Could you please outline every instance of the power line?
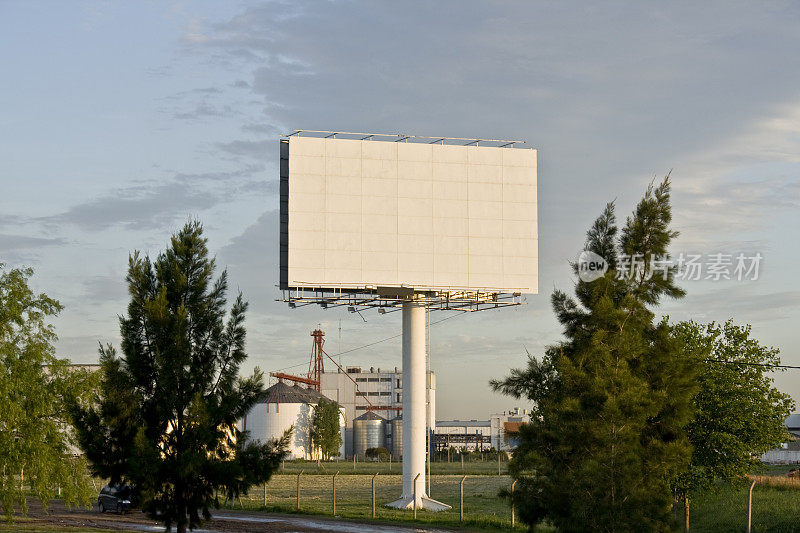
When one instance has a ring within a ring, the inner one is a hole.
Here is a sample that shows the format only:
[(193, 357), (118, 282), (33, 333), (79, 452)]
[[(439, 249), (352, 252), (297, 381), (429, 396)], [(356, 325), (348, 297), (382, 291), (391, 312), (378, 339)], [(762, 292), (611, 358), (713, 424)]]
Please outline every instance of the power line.
[[(332, 354), (332, 357), (340, 356), (379, 344), (385, 342), (402, 337), (402, 333), (360, 346), (334, 354)], [(458, 313), (433, 322), (429, 324), (430, 326), (435, 325), (459, 316), (461, 316), (465, 313)], [(289, 366), (273, 371), (274, 372), (279, 372), (303, 366), (308, 364), (304, 362)]]
[(787, 365), (745, 362), (734, 361), (714, 359), (706, 359), (706, 363), (707, 362), (736, 365), (761, 367), (770, 368), (796, 369), (800, 370), (800, 366)]

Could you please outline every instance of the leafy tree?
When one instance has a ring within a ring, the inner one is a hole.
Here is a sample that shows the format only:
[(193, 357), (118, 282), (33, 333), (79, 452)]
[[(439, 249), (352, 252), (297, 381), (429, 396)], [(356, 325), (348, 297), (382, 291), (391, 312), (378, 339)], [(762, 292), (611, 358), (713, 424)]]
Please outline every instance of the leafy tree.
[(244, 317), (247, 306), (239, 293), (228, 314), (226, 310), (227, 275), (225, 271), (214, 281), (215, 261), (210, 258), (200, 222), (191, 222), (171, 238), (170, 247), (153, 261), (137, 252), (130, 257), (127, 277), (130, 299), (127, 316), (120, 318), (122, 353), (119, 357), (112, 347), (101, 348), (102, 380), (99, 397), (93, 406), (74, 410), (79, 439), (96, 473), (111, 480), (132, 482), (144, 509), (151, 517), (164, 520), (168, 531), (174, 523), (180, 533), (210, 517), (209, 507), (219, 505), (218, 492), (232, 499), (256, 483), (266, 482), (277, 468), (288, 444), (288, 437), (268, 443), (246, 442), (246, 434), (237, 429), (237, 423), (263, 393), (263, 374), (257, 369), (249, 378), (239, 378), (239, 368), (246, 358)]
[(12, 519), (14, 506), (18, 504), (24, 515), (27, 511), (24, 483), (28, 485), (46, 508), (49, 499), (56, 497), (58, 486), (66, 504), (89, 504), (93, 495), (84, 459), (69, 455), (68, 415), (67, 406), (85, 397), (94, 384), (91, 372), (70, 369), (68, 360), (56, 358), (53, 344), (57, 337), (49, 320), (63, 308), (57, 301), (43, 294), (35, 294), (28, 285), (32, 269), (6, 269), (0, 262), (0, 503), (8, 521)]
[(780, 364), (779, 350), (764, 346), (750, 336), (751, 326), (737, 326), (730, 319), (726, 324), (682, 322), (673, 327), (674, 334), (682, 343), (686, 357), (696, 358), (701, 365), (698, 377), (699, 389), (694, 398), (695, 416), (686, 429), (693, 448), (691, 466), (676, 482), (676, 488), (687, 506), (688, 521), (688, 495), (711, 488), (719, 482), (734, 482), (742, 479), (758, 465), (760, 455), (789, 438), (783, 422), (795, 406), (791, 398), (774, 387), (773, 380), (766, 372), (777, 370), (774, 366)]
[(656, 321), (652, 309), (664, 297), (682, 297), (683, 291), (674, 284), (674, 268), (655, 268), (677, 233), (671, 230), (670, 184), (668, 178), (656, 187), (651, 185), (618, 235), (613, 203), (609, 204), (587, 233), (586, 248), (606, 259), (609, 270), (595, 282), (578, 281), (573, 299), (557, 289), (552, 296), (553, 310), (564, 328), (565, 341), (548, 347), (541, 360), (529, 357), (527, 368), (513, 370), (505, 380), (491, 382), (495, 390), (534, 401), (532, 421), (520, 428), (520, 443), (508, 467), (518, 482), (513, 498), (523, 520), (531, 526), (547, 518), (562, 531), (668, 531), (672, 505), (671, 480), (689, 464), (691, 449), (683, 428), (691, 419), (695, 369), (694, 360), (684, 357), (665, 320)]
[(339, 455), (339, 450), (342, 443), (340, 431), (340, 417), (339, 404), (334, 401), (321, 398), (314, 410), (310, 433), (311, 441), (313, 446), (321, 451), (322, 456), (326, 460), (333, 456)]

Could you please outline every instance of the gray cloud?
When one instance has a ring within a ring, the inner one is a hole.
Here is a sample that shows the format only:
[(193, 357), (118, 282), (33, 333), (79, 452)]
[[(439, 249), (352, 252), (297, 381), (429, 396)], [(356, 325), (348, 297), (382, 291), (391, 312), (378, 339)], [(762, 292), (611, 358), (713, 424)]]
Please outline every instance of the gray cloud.
[(262, 134), (268, 134), (272, 137), (276, 139), (283, 133), (280, 129), (271, 124), (259, 123), (252, 123), (248, 124), (244, 124), (241, 129), (246, 132)]
[(252, 141), (238, 140), (225, 143), (217, 143), (217, 147), (222, 151), (237, 156), (243, 156), (258, 160), (276, 160), (277, 139), (269, 139), (267, 140)]
[(202, 102), (194, 105), (193, 108), (186, 110), (172, 112), (172, 117), (181, 120), (195, 120), (212, 117), (220, 117), (229, 116), (235, 113), (233, 107), (229, 105), (216, 105), (206, 102)]
[(95, 303), (117, 302), (126, 300), (127, 296), (126, 286), (124, 276), (121, 275), (117, 276), (92, 276), (82, 281), (84, 292), (82, 296), (85, 300)]
[(682, 191), (678, 193), (677, 211), (680, 224), (694, 236), (703, 235), (707, 238), (713, 235), (730, 235), (741, 231), (763, 230), (769, 225), (770, 216), (780, 210), (795, 209), (800, 205), (800, 182), (795, 177), (765, 178), (747, 180), (719, 179), (712, 182), (710, 186), (700, 191)]
[(0, 234), (0, 252), (7, 252), (19, 250), (27, 250), (39, 248), (66, 244), (66, 240), (62, 238), (45, 238), (20, 235)]
[(674, 320), (692, 319), (699, 322), (708, 322), (713, 321), (722, 322), (734, 317), (737, 322), (747, 323), (761, 320), (772, 321), (788, 318), (797, 314), (800, 309), (800, 291), (758, 292), (757, 282), (726, 282), (719, 288), (704, 292), (690, 291), (684, 299), (679, 302), (668, 302), (663, 309)]
[[(560, 228), (540, 234), (542, 274), (561, 271), (561, 262), (576, 251), (586, 229), (605, 202), (619, 196), (617, 191), (631, 191), (618, 199), (622, 213), (639, 198), (650, 178), (676, 168), (672, 178), (692, 182), (705, 148), (724, 146), (800, 95), (800, 56), (787, 57), (783, 50), (800, 48), (800, 35), (795, 30), (800, 10), (792, 5), (671, 4), (660, 8), (614, 1), (594, 7), (569, 2), (543, 5), (465, 3), (456, 11), (449, 3), (417, 3), (413, 5), (377, 3), (266, 4), (251, 6), (226, 22), (203, 28), (201, 39), (192, 39), (189, 48), (203, 55), (211, 50), (219, 62), (252, 72), (252, 92), (268, 105), (262, 110), (262, 122), (286, 131), (296, 128), (526, 139), (540, 150), (540, 228)], [(732, 188), (719, 184), (703, 191), (676, 196), (677, 224), (697, 238), (708, 228), (724, 228), (717, 240), (742, 228), (755, 209), (768, 214), (792, 195), (775, 190), (750, 196), (746, 180)], [(253, 141), (233, 141), (231, 151), (261, 150)], [(725, 208), (697, 208), (715, 197)]]
[(250, 165), (232, 172), (180, 173), (164, 183), (151, 183), (117, 189), (108, 194), (95, 198), (74, 206), (62, 213), (37, 219), (41, 223), (48, 225), (63, 224), (72, 224), (86, 231), (100, 231), (119, 226), (129, 230), (144, 230), (161, 228), (177, 220), (236, 198), (243, 193), (266, 192), (253, 177), (264, 169), (259, 165)]

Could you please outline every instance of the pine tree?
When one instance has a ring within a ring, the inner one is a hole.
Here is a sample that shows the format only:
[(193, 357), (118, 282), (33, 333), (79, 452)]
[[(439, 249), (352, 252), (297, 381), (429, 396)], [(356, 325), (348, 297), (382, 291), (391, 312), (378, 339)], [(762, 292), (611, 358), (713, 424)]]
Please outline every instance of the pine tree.
[(514, 370), (505, 380), (491, 382), (496, 390), (534, 401), (533, 419), (519, 430), (521, 443), (509, 466), (519, 485), (513, 496), (522, 519), (531, 526), (546, 519), (564, 531), (667, 531), (673, 499), (669, 483), (688, 465), (691, 449), (683, 428), (690, 419), (695, 370), (694, 360), (681, 356), (680, 344), (673, 338), (666, 320), (656, 321), (652, 308), (664, 297), (682, 297), (683, 291), (674, 284), (674, 268), (658, 265), (677, 233), (671, 230), (670, 186), (668, 177), (657, 188), (651, 185), (618, 235), (613, 203), (609, 204), (587, 233), (586, 249), (606, 259), (609, 271), (593, 282), (577, 281), (575, 299), (556, 289), (552, 296), (553, 309), (564, 329), (565, 341), (547, 348), (541, 361), (530, 356), (527, 368)]
[(237, 422), (255, 404), (263, 392), (263, 377), (258, 368), (249, 378), (239, 378), (239, 367), (246, 360), (244, 319), (247, 306), (240, 293), (226, 313), (227, 272), (214, 279), (215, 261), (209, 255), (199, 222), (191, 222), (171, 238), (171, 246), (153, 261), (137, 252), (130, 257), (127, 279), (130, 297), (127, 316), (120, 318), (122, 356), (118, 356), (112, 346), (101, 348), (102, 382), (97, 402), (89, 408), (74, 409), (79, 440), (97, 475), (134, 484), (144, 510), (152, 517), (164, 521), (168, 530), (173, 524), (180, 533), (210, 517), (209, 508), (220, 504), (218, 493), (233, 499), (253, 484), (266, 482), (282, 460), (289, 437), (270, 443), (246, 442), (246, 434), (237, 430)]

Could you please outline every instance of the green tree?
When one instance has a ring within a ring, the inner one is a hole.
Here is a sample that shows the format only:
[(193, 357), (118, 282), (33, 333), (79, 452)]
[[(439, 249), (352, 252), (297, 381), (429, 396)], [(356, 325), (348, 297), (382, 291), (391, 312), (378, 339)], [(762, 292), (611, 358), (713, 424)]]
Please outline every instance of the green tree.
[(68, 406), (86, 397), (94, 384), (91, 372), (71, 369), (67, 360), (57, 358), (53, 347), (56, 337), (53, 326), (47, 321), (63, 309), (59, 303), (44, 294), (35, 294), (28, 285), (32, 269), (6, 269), (0, 262), (0, 504), (7, 519), (11, 521), (15, 505), (24, 513), (28, 512), (24, 487), (26, 483), (44, 506), (57, 495), (58, 486), (66, 504), (89, 504), (93, 495), (84, 458), (72, 458), (69, 453)]
[(266, 482), (284, 457), (288, 437), (268, 443), (250, 442), (236, 424), (263, 393), (263, 375), (258, 369), (248, 378), (239, 377), (239, 367), (246, 360), (244, 319), (247, 306), (240, 293), (227, 313), (226, 308), (227, 272), (214, 279), (215, 261), (210, 258), (200, 222), (191, 222), (172, 237), (170, 247), (153, 261), (137, 252), (130, 257), (127, 281), (130, 295), (127, 316), (120, 318), (122, 356), (110, 347), (101, 348), (102, 380), (99, 396), (93, 406), (74, 410), (78, 436), (95, 472), (114, 481), (126, 481), (134, 484), (143, 508), (151, 517), (165, 521), (168, 531), (173, 524), (180, 533), (210, 517), (209, 508), (220, 504), (218, 493), (234, 498), (254, 484)]
[(496, 390), (535, 402), (531, 422), (520, 427), (520, 444), (508, 467), (519, 483), (513, 497), (522, 519), (531, 526), (547, 519), (563, 531), (668, 531), (673, 501), (670, 481), (689, 464), (691, 448), (683, 429), (691, 418), (695, 368), (694, 360), (684, 357), (665, 320), (656, 321), (652, 310), (663, 297), (681, 297), (684, 292), (674, 284), (673, 268), (657, 268), (676, 232), (671, 230), (670, 184), (668, 178), (655, 188), (651, 185), (618, 236), (613, 204), (609, 204), (587, 233), (586, 249), (603, 257), (609, 266), (606, 274), (593, 281), (577, 281), (574, 299), (557, 290), (552, 295), (553, 310), (564, 329), (565, 340), (547, 348), (541, 361), (529, 356), (527, 368), (513, 370), (505, 380), (491, 382)]
[(681, 341), (686, 356), (697, 359), (701, 367), (697, 377), (699, 389), (694, 398), (695, 416), (686, 429), (693, 448), (690, 468), (676, 481), (676, 488), (687, 506), (688, 521), (688, 497), (694, 493), (712, 488), (720, 482), (735, 482), (741, 480), (760, 464), (759, 456), (790, 438), (783, 423), (795, 405), (789, 395), (778, 391), (768, 373), (778, 369), (774, 366), (780, 364), (779, 350), (762, 345), (750, 336), (751, 326), (736, 326), (731, 319), (723, 324), (712, 323), (704, 325), (689, 321), (673, 326), (674, 335)]
[(311, 427), (310, 434), (312, 445), (319, 450), (326, 461), (332, 456), (337, 456), (342, 442), (340, 431), (340, 417), (339, 404), (334, 401), (321, 398), (314, 410)]

